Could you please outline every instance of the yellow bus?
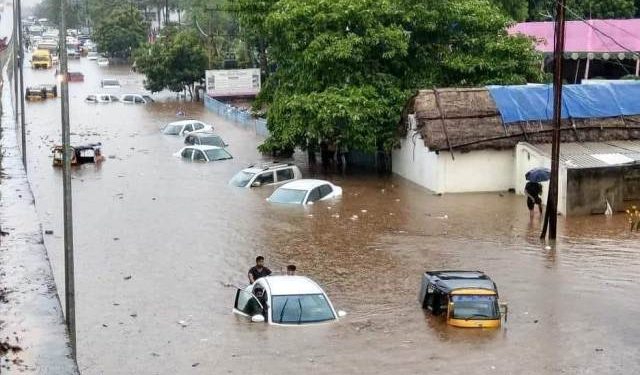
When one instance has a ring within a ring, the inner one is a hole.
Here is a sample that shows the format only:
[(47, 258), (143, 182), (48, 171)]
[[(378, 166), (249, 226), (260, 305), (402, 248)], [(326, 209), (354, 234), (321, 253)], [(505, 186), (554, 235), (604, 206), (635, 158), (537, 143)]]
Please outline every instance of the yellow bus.
[(48, 69), (52, 67), (52, 59), (51, 54), (49, 50), (37, 49), (39, 50), (34, 51), (31, 58), (31, 62), (32, 68), (36, 69), (41, 68)]

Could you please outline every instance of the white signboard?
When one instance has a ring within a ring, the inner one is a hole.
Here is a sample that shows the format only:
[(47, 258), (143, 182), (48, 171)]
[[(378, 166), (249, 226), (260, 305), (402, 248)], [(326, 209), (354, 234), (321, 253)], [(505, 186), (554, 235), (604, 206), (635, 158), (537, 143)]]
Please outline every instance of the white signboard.
[(208, 95), (212, 97), (255, 96), (259, 93), (261, 86), (260, 73), (260, 69), (236, 69), (232, 70), (206, 70), (206, 90)]

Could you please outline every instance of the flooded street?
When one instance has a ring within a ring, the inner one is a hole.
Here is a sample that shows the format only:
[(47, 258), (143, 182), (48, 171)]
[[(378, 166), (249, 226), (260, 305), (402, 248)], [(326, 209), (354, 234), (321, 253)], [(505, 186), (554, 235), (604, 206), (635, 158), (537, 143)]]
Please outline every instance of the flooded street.
[[(444, 372), (448, 374), (632, 374), (640, 372), (640, 330), (634, 318), (639, 315), (640, 235), (628, 234), (625, 216), (560, 219), (560, 243), (549, 251), (539, 242), (540, 222), (530, 223), (523, 197), (507, 194), (473, 194), (436, 196), (402, 178), (366, 174), (325, 176), (307, 167), (304, 154), (296, 155), (305, 176), (320, 175), (345, 189), (342, 199), (305, 208), (273, 206), (264, 200), (273, 189), (237, 189), (226, 183), (240, 169), (263, 158), (255, 151), (260, 140), (251, 129), (243, 129), (207, 111), (201, 103), (178, 102), (172, 94), (154, 95), (160, 100), (152, 105), (85, 104), (85, 95), (102, 92), (100, 78), (118, 78), (123, 86), (115, 94), (142, 92), (142, 78), (123, 66), (99, 68), (93, 60), (70, 60), (69, 71), (83, 71), (86, 82), (70, 83), (72, 143), (102, 142), (106, 160), (100, 165), (84, 165), (73, 170), (73, 192), (77, 306), (78, 364), (83, 374), (288, 374), (292, 373), (337, 374), (408, 374)], [(280, 271), (291, 262), (325, 288), (335, 307), (350, 314), (336, 324), (307, 327), (271, 327), (238, 319), (231, 312), (236, 288), (246, 284), (246, 273), (257, 255), (265, 255), (269, 268)], [(497, 283), (501, 299), (509, 303), (509, 321), (501, 330), (456, 329), (424, 313), (416, 299), (422, 272), (439, 269), (477, 269), (486, 272)], [(63, 290), (62, 170), (51, 166), (51, 147), (60, 140), (60, 98), (26, 104), (29, 174), (43, 230), (54, 230), (45, 237), (60, 294)], [(160, 134), (159, 127), (177, 119), (176, 112), (213, 124), (235, 159), (204, 164), (187, 163), (171, 155), (183, 146), (182, 139)], [(25, 67), (25, 85), (55, 82), (54, 70), (35, 71)]]

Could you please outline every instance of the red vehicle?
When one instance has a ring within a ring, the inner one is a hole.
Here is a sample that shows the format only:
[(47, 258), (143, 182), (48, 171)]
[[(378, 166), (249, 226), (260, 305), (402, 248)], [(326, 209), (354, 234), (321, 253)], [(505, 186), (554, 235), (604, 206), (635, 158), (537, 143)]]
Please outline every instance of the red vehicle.
[(68, 72), (68, 81), (71, 82), (82, 82), (84, 81), (84, 77), (83, 73), (79, 72)]

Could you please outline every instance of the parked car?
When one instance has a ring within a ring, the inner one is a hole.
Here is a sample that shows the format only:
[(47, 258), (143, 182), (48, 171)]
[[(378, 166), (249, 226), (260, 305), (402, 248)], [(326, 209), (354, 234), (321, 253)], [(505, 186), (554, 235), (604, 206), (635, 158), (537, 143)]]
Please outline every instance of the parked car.
[(229, 184), (233, 186), (247, 188), (281, 184), (302, 178), (302, 174), (299, 168), (293, 164), (280, 164), (274, 163), (274, 164), (261, 167), (250, 166), (240, 171), (230, 180)]
[(194, 120), (182, 120), (167, 124), (162, 130), (162, 133), (166, 135), (176, 135), (183, 136), (194, 131), (213, 131), (213, 126), (204, 123), (200, 121)]
[(342, 196), (342, 188), (339, 187), (327, 181), (311, 179), (302, 179), (290, 182), (275, 190), (271, 196), (267, 198), (268, 202), (287, 204), (302, 204), (300, 205), (312, 204), (317, 201), (326, 200), (336, 198)]
[(131, 94), (125, 94), (120, 97), (120, 101), (127, 104), (146, 104), (154, 102), (154, 101), (149, 95)]
[(500, 328), (502, 316), (507, 321), (507, 306), (504, 302), (499, 304), (497, 286), (487, 275), (479, 271), (429, 271), (424, 273), (421, 282), (419, 296), (419, 301), (423, 308), (428, 310), (434, 315), (445, 315), (446, 321), (449, 325), (460, 327), (487, 328)]
[(223, 148), (228, 146), (221, 137), (211, 132), (205, 131), (195, 131), (188, 134), (185, 138), (184, 143), (188, 145), (204, 145), (215, 146)]
[(215, 146), (204, 146), (195, 145), (184, 147), (173, 155), (187, 160), (196, 161), (206, 162), (222, 160), (233, 159), (232, 155), (230, 154), (223, 148)]
[(107, 66), (109, 65), (109, 61), (108, 58), (100, 57), (101, 58), (97, 58), (96, 63), (97, 61), (97, 65), (102, 67)]
[(85, 98), (85, 102), (92, 103), (109, 103), (116, 102), (118, 101), (118, 97), (114, 95), (108, 94), (90, 94)]
[(92, 51), (91, 51), (87, 53), (87, 59), (91, 61), (94, 61), (98, 59), (99, 57), (99, 56), (98, 52)]
[[(101, 152), (101, 143), (93, 143), (95, 144), (90, 144), (78, 146), (72, 146), (72, 151), (71, 164), (74, 165), (89, 163), (98, 163), (104, 160), (104, 157)], [(63, 146), (55, 146), (52, 151), (53, 155), (53, 166), (63, 166)]]
[(267, 276), (259, 279), (253, 284), (243, 289), (237, 289), (234, 304), (233, 313), (251, 320), (253, 322), (266, 322), (271, 325), (291, 325), (295, 326), (334, 322), (347, 315), (344, 311), (337, 311), (324, 291), (319, 285), (308, 277), (300, 276)]
[(79, 72), (67, 72), (68, 82), (82, 82), (84, 81), (84, 77), (83, 73)]
[(117, 89), (121, 87), (119, 81), (115, 79), (102, 79), (101, 82), (101, 87), (105, 89)]
[(41, 85), (33, 86), (25, 88), (25, 100), (40, 100), (48, 98), (53, 98), (57, 97), (57, 86), (54, 84), (45, 84)]

